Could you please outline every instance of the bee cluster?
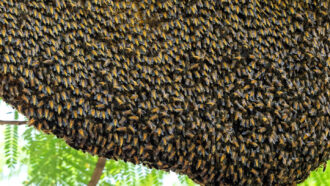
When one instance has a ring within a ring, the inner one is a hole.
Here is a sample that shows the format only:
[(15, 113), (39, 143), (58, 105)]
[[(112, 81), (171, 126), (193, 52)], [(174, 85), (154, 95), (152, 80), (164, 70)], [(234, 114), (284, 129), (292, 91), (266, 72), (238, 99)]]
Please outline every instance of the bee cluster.
[(30, 124), (43, 131), (64, 139), (74, 148), (112, 159), (119, 159), (163, 170), (170, 170), (187, 175), (197, 183), (211, 185), (230, 184), (234, 185), (277, 184), (284, 185), (297, 183), (305, 179), (311, 171), (330, 159), (330, 91), (329, 76), (330, 54), (330, 26), (329, 1), (324, 0), (142, 0), (113, 1), (109, 0), (35, 0), (25, 1), (1, 0), (0, 8), (0, 96), (29, 118)]

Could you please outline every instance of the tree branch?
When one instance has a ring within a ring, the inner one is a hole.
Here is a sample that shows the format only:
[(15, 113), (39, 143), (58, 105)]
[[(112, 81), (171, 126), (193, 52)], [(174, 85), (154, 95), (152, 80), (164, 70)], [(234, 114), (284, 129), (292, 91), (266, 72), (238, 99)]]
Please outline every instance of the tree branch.
[(8, 121), (0, 120), (0, 125), (24, 125), (28, 123), (28, 121)]
[(96, 186), (96, 185), (98, 182), (102, 174), (103, 170), (105, 166), (106, 160), (107, 159), (103, 157), (99, 157), (95, 168), (93, 174), (89, 183), (88, 186)]

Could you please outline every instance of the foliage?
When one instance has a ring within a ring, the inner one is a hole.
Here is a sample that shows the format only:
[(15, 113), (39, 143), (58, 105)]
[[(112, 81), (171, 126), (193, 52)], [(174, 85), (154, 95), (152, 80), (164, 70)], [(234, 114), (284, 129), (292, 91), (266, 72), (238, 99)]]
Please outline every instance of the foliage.
[(6, 163), (9, 168), (14, 168), (17, 163), (18, 152), (17, 148), (18, 150), (18, 126), (8, 125), (7, 125), (5, 129), (4, 135), (5, 137), (5, 153)]
[[(301, 184), (298, 185), (301, 186), (326, 186), (330, 185), (330, 169), (328, 168), (325, 169), (325, 171), (323, 171), (324, 169), (324, 167), (322, 166), (316, 170), (314, 170), (308, 178)], [(330, 161), (327, 162), (327, 163), (329, 167)]]
[[(17, 164), (22, 164), (28, 166), (28, 175), (27, 180), (22, 184), (27, 185), (84, 185), (88, 183), (90, 179), (96, 164), (98, 158), (89, 154), (78, 151), (68, 146), (63, 140), (55, 138), (53, 135), (49, 135), (39, 132), (32, 127), (24, 126), (12, 126), (8, 125), (5, 129), (4, 134), (4, 143), (3, 147), (6, 161), (5, 162), (6, 166), (11, 168), (11, 171), (15, 171)], [(169, 173), (162, 171), (151, 169), (141, 165), (135, 165), (121, 161), (108, 160), (103, 173), (99, 182), (99, 186), (118, 185), (136, 186), (163, 185), (163, 180)], [(310, 177), (303, 183), (299, 186), (314, 185), (330, 185), (330, 168), (323, 172), (323, 167), (311, 173)], [(190, 186), (197, 185), (186, 176), (179, 175), (178, 178), (179, 182), (174, 185)], [(19, 144), (19, 129), (24, 130), (23, 137), (24, 143), (21, 154), (19, 149), (21, 144)], [(18, 119), (18, 114), (15, 110), (15, 119)], [(4, 169), (0, 168), (0, 172)]]
[[(16, 163), (17, 165), (18, 149), (18, 141), (19, 137), (18, 132), (18, 126), (14, 125), (7, 125), (5, 129), (4, 135), (5, 139), (5, 153), (6, 163), (9, 168), (15, 168)], [(14, 119), (17, 120), (18, 118), (18, 113), (16, 110), (14, 113)]]
[(75, 185), (75, 183), (88, 183), (89, 180), (93, 172), (94, 167), (96, 163), (96, 157), (92, 157), (79, 151), (77, 151), (68, 146), (63, 140), (56, 139), (54, 136), (50, 135), (43, 134), (30, 127), (25, 131), (23, 136), (27, 143), (24, 149), (28, 156), (23, 161), (29, 166), (28, 173), (29, 177), (25, 184), (28, 185), (32, 184), (41, 185)]

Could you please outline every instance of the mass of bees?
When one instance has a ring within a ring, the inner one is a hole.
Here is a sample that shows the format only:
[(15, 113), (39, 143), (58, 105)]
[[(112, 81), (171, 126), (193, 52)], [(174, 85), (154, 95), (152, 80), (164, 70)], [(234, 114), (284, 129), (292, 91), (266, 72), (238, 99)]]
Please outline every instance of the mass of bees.
[(130, 0), (31, 0), (27, 1), (1, 0), (0, 8), (0, 96), (29, 119), (29, 123), (38, 129), (64, 139), (72, 147), (103, 157), (143, 164), (153, 168), (185, 174), (198, 183), (205, 185), (285, 185), (298, 183), (306, 179), (310, 172), (330, 159), (330, 91), (329, 76), (330, 54), (330, 4), (328, 0)]

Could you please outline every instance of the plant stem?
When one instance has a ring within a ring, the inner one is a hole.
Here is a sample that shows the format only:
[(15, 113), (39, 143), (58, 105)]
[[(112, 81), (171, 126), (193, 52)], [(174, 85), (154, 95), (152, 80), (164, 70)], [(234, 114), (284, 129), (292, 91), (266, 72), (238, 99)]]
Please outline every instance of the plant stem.
[(105, 166), (106, 160), (106, 158), (100, 157), (99, 157), (95, 168), (93, 174), (89, 183), (88, 186), (96, 186), (96, 185), (98, 182), (102, 174), (103, 170)]

